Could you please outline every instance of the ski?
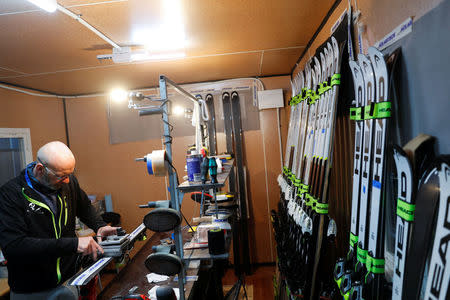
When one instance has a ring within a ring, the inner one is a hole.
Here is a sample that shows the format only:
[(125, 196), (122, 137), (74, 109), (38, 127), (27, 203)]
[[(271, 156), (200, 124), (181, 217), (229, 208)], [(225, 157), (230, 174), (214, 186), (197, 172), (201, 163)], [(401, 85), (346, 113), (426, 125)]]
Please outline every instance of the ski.
[(317, 273), (321, 255), (325, 250), (322, 241), (325, 235), (332, 240), (336, 233), (336, 224), (327, 217), (328, 205), (327, 201), (328, 185), (328, 178), (330, 174), (335, 118), (337, 107), (338, 86), (340, 82), (340, 63), (343, 47), (339, 47), (337, 41), (333, 37), (312, 60), (307, 63), (303, 72), (299, 72), (291, 83), (293, 97), (291, 101), (291, 111), (283, 172), (283, 176), (278, 177), (282, 196), (280, 200), (278, 214), (272, 213), (272, 219), (276, 237), (280, 271), (286, 278), (287, 285), (293, 294), (307, 298), (315, 296)]
[(393, 280), (393, 288), (392, 299), (397, 300), (402, 299), (402, 295), (404, 272), (408, 244), (410, 236), (410, 222), (413, 221), (413, 207), (414, 207), (412, 195), (413, 185), (413, 173), (411, 164), (405, 152), (399, 147), (393, 147), (393, 152), (397, 173), (397, 189), (398, 193), (396, 226), (395, 255), (395, 266)]
[[(363, 100), (361, 110), (361, 117), (364, 119), (362, 129), (362, 157), (360, 173), (360, 186), (355, 186), (355, 180), (353, 183), (353, 192), (359, 189), (359, 206), (358, 219), (354, 222), (358, 224), (357, 234), (358, 240), (356, 246), (356, 264), (349, 263), (345, 269), (338, 267), (343, 265), (342, 259), (335, 268), (335, 279), (339, 276), (338, 283), (341, 295), (348, 297), (353, 294), (358, 294), (354, 297), (361, 297), (362, 286), (361, 286), (364, 276), (367, 272), (366, 268), (367, 252), (367, 237), (369, 225), (369, 214), (371, 185), (369, 185), (372, 167), (372, 148), (373, 122), (373, 118), (366, 118), (365, 111), (374, 103), (375, 95), (374, 83), (375, 81), (372, 66), (370, 60), (364, 55), (358, 54), (358, 62), (362, 75), (363, 89), (357, 91), (363, 95)], [(360, 79), (354, 82), (358, 87), (361, 83)], [(357, 68), (353, 67), (352, 72), (357, 71)], [(352, 200), (354, 199), (352, 194)]]
[(368, 241), (368, 249), (366, 265), (367, 273), (365, 277), (365, 286), (362, 292), (367, 295), (365, 299), (380, 299), (382, 290), (382, 282), (384, 278), (384, 212), (385, 172), (385, 154), (388, 119), (391, 115), (391, 102), (388, 101), (388, 76), (386, 64), (382, 53), (374, 47), (370, 47), (368, 53), (374, 72), (375, 86), (374, 84), (375, 96), (374, 102), (369, 107), (365, 108), (365, 118), (373, 118), (374, 131), (373, 142), (373, 147), (372, 170), (370, 182), (372, 189), (370, 196), (370, 215)]
[(393, 151), (393, 155), (396, 168), (397, 188), (397, 209), (394, 260), (394, 266), (392, 296), (393, 300), (402, 300), (405, 268), (407, 262), (408, 250), (411, 244), (411, 237), (414, 224), (415, 204), (415, 197), (420, 174), (423, 172), (422, 166), (430, 164), (430, 160), (434, 158), (434, 152), (433, 150), (435, 139), (427, 135), (421, 134), (409, 142), (402, 148), (394, 145)]
[[(360, 279), (366, 272), (365, 268), (367, 256), (367, 237), (369, 222), (370, 193), (371, 193), (370, 177), (372, 169), (372, 155), (373, 119), (364, 119), (363, 158), (361, 172), (362, 172), (361, 181), (361, 192), (359, 218), (358, 242), (357, 247), (357, 259), (356, 270), (360, 275)], [(358, 59), (363, 75), (365, 86), (365, 98), (364, 115), (367, 107), (370, 107), (374, 101), (375, 96), (374, 81), (374, 76), (372, 66), (370, 60), (365, 56), (359, 53)]]
[(327, 70), (324, 75), (321, 94), (325, 95), (324, 110), (325, 117), (322, 130), (323, 136), (321, 156), (319, 158), (319, 163), (314, 190), (314, 200), (315, 207), (314, 211), (313, 222), (315, 229), (316, 239), (314, 247), (315, 256), (313, 259), (313, 280), (311, 290), (311, 298), (316, 294), (316, 285), (318, 268), (321, 257), (323, 238), (324, 234), (328, 236), (335, 234), (335, 228), (334, 223), (328, 218), (328, 187), (330, 172), (332, 165), (332, 157), (334, 141), (334, 134), (340, 79), (340, 71), (343, 49), (343, 45), (339, 46), (335, 38), (331, 37), (331, 44), (328, 43), (328, 48), (323, 49), (325, 54), (328, 59)]
[(450, 283), (450, 201), (450, 166), (445, 162), (443, 162), (438, 166), (439, 170), (439, 184), (440, 188), (438, 204), (436, 210), (437, 217), (436, 217), (434, 233), (434, 240), (431, 254), (431, 258), (428, 264), (427, 277), (425, 286), (424, 299), (437, 300), (442, 300), (449, 299), (450, 295), (450, 291), (449, 287)]
[(354, 89), (355, 99), (354, 101), (355, 107), (350, 109), (350, 119), (355, 121), (355, 133), (354, 156), (353, 178), (351, 219), (350, 226), (349, 250), (346, 258), (340, 258), (336, 264), (334, 271), (334, 279), (340, 289), (343, 282), (343, 277), (346, 270), (350, 269), (347, 277), (350, 275), (356, 263), (356, 255), (358, 239), (359, 213), (361, 190), (360, 188), (361, 176), (362, 150), (363, 144), (364, 120), (362, 110), (364, 109), (365, 97), (364, 81), (361, 68), (357, 62), (350, 60), (349, 65), (351, 70), (354, 83)]
[[(372, 46), (369, 50), (369, 57), (361, 54), (358, 55), (359, 68), (354, 61), (349, 63), (354, 78), (355, 100), (356, 107), (351, 112), (352, 119), (356, 120), (355, 131), (355, 152), (354, 157), (352, 207), (350, 241), (350, 248), (346, 260), (340, 259), (335, 267), (334, 276), (342, 295), (354, 299), (379, 299), (384, 273), (384, 173), (387, 121), (391, 114), (391, 104), (387, 101), (388, 89), (388, 77), (386, 65), (382, 54)], [(355, 245), (356, 243), (356, 261), (355, 258)]]

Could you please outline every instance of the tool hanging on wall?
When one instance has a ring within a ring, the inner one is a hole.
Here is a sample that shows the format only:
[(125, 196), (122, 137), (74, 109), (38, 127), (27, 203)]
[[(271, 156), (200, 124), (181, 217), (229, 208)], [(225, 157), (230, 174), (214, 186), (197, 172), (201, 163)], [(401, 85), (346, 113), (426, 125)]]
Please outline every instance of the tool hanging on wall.
[(150, 175), (154, 175), (158, 177), (162, 177), (166, 176), (168, 167), (168, 163), (166, 154), (165, 150), (155, 150), (153, 151), (142, 158), (136, 158), (135, 161), (142, 161), (146, 162), (147, 168), (147, 170)]

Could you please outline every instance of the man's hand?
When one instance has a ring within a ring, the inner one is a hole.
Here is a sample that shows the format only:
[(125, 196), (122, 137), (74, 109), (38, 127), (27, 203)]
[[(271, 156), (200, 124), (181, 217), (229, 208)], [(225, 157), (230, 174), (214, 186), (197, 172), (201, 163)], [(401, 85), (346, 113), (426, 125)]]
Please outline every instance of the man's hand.
[(97, 240), (99, 244), (102, 240), (102, 237), (105, 237), (111, 235), (116, 235), (117, 233), (117, 229), (121, 227), (112, 227), (108, 225), (109, 226), (104, 226), (99, 228), (97, 234)]
[(78, 247), (77, 251), (78, 253), (82, 253), (84, 255), (92, 255), (95, 262), (96, 259), (97, 261), (97, 252), (99, 252), (103, 254), (104, 252), (101, 246), (97, 244), (93, 238), (91, 237), (79, 237), (78, 240)]

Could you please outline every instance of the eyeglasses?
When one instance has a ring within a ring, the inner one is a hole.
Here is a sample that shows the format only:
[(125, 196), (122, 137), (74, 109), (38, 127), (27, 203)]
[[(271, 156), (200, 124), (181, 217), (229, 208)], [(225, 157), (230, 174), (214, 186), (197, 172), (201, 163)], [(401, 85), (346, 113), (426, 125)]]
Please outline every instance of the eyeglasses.
[(59, 181), (65, 180), (67, 178), (72, 174), (73, 174), (73, 172), (69, 174), (61, 176), (58, 176), (54, 171), (47, 167), (45, 163), (43, 163), (38, 157), (37, 161), (42, 164), (47, 171), (48, 172), (50, 173)]

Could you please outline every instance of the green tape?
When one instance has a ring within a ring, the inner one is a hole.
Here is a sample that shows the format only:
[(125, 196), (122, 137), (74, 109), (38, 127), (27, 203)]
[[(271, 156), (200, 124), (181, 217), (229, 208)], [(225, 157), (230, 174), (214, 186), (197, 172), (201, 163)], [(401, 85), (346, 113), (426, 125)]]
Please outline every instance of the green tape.
[(331, 78), (331, 86), (338, 85), (340, 84), (340, 81), (341, 75), (337, 73), (338, 74), (334, 74)]
[(358, 261), (362, 263), (362, 264), (366, 264), (367, 257), (368, 251), (363, 249), (361, 249), (358, 245), (357, 250), (357, 257)]
[(391, 102), (388, 101), (384, 102), (376, 103), (375, 106), (374, 116), (378, 119), (387, 118), (391, 117)]
[(350, 245), (353, 249), (354, 248), (358, 241), (358, 236), (355, 235), (350, 232)]
[(338, 279), (334, 278), (334, 279), (336, 283), (339, 288), (340, 289), (342, 282), (344, 276), (342, 276)]
[(397, 215), (403, 219), (409, 222), (415, 221), (414, 220), (415, 208), (415, 205), (413, 204), (408, 203), (399, 198), (398, 197), (397, 204)]
[(292, 97), (289, 102), (289, 105), (292, 106), (294, 105), (294, 97)]
[(376, 274), (384, 274), (384, 272), (385, 260), (372, 257), (369, 255), (367, 255), (366, 266), (368, 272)]
[(351, 295), (352, 293), (353, 295), (353, 288), (351, 288), (346, 294), (342, 295), (344, 299), (345, 300), (349, 300)]
[(312, 206), (314, 198), (308, 193), (306, 193), (305, 198), (305, 203), (308, 207)]
[(362, 115), (362, 107), (354, 107), (350, 108), (350, 120), (353, 120), (358, 121), (363, 120)]
[(375, 274), (384, 274), (385, 268), (385, 260), (383, 259), (371, 258), (372, 263), (371, 272)]
[(317, 201), (316, 202), (316, 207), (315, 211), (319, 214), (327, 214), (328, 212), (328, 204), (326, 203), (321, 203)]
[(364, 118), (365, 120), (374, 119), (374, 116), (370, 115), (371, 107), (371, 105), (367, 105), (365, 106), (364, 107)]
[(309, 189), (309, 186), (305, 184), (301, 184), (300, 187), (300, 192), (301, 194), (308, 193)]
[[(391, 102), (387, 101), (386, 102), (374, 103), (365, 106), (364, 109), (364, 119), (368, 120), (369, 119), (378, 119), (387, 118), (391, 117)], [(373, 115), (370, 114), (372, 106), (373, 106)]]

